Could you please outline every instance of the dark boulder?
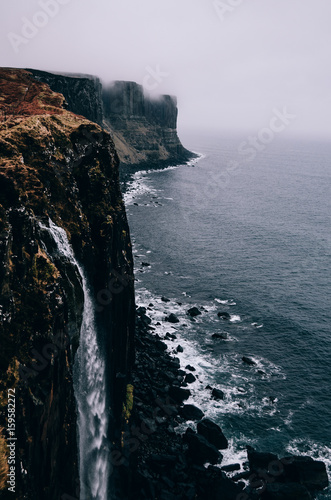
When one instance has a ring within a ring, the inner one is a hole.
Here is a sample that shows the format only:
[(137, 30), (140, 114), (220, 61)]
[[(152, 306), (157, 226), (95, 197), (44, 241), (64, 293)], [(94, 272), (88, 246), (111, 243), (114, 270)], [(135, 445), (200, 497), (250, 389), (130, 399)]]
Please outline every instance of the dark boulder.
[(190, 390), (179, 387), (173, 386), (171, 386), (169, 390), (169, 395), (175, 402), (180, 403), (181, 403), (189, 398), (191, 394)]
[(187, 432), (185, 436), (185, 440), (188, 445), (189, 457), (193, 463), (202, 465), (207, 462), (214, 464), (218, 463), (221, 460), (222, 456), (215, 446), (211, 445), (202, 435), (196, 434), (193, 432)]
[(145, 307), (141, 306), (137, 308), (136, 311), (137, 315), (145, 315), (147, 310)]
[(218, 389), (214, 388), (212, 391), (212, 397), (217, 400), (222, 400), (224, 399), (224, 395), (223, 391), (222, 391)]
[(221, 318), (225, 320), (229, 320), (231, 317), (229, 313), (227, 312), (218, 312), (218, 314), (217, 314), (219, 318)]
[(248, 449), (247, 453), (249, 464), (250, 469), (253, 473), (260, 469), (268, 471), (270, 467), (274, 462), (278, 461), (277, 455), (270, 453), (265, 453), (256, 451), (253, 449)]
[(177, 350), (178, 353), (183, 353), (184, 350), (182, 346), (180, 345), (178, 345), (176, 350)]
[(328, 486), (329, 482), (325, 464), (321, 461), (316, 461), (309, 457), (305, 456), (295, 456), (285, 461), (284, 468), (284, 473), (287, 481), (294, 482), (299, 482), (306, 486), (310, 490), (322, 490)]
[(220, 427), (216, 424), (207, 418), (200, 421), (197, 426), (198, 434), (201, 434), (205, 438), (213, 445), (218, 449), (228, 449), (228, 441), (224, 435)]
[(196, 382), (196, 378), (192, 373), (188, 373), (185, 377), (184, 381), (189, 384), (194, 382), (195, 380)]
[(163, 342), (161, 340), (157, 340), (155, 343), (155, 346), (158, 350), (163, 351), (167, 350), (167, 345)]
[(190, 371), (194, 371), (193, 372), (197, 370), (193, 367), (194, 366), (188, 365), (184, 368)]
[(201, 409), (200, 409), (193, 405), (189, 404), (187, 404), (182, 407), (179, 412), (182, 417), (186, 420), (200, 420), (203, 418), (204, 414)]
[(140, 264), (144, 267), (150, 267), (151, 265), (151, 264), (147, 262), (143, 262)]
[(225, 472), (232, 472), (240, 470), (241, 467), (239, 463), (234, 463), (236, 464), (231, 464), (224, 466), (221, 467), (221, 470)]
[(164, 321), (167, 321), (171, 323), (179, 323), (179, 320), (177, 316), (173, 313), (172, 313), (164, 319), (166, 320)]
[(170, 299), (167, 298), (163, 296), (162, 295), (161, 300), (166, 303), (170, 302)]
[(201, 315), (201, 311), (196, 307), (194, 307), (190, 308), (187, 312), (187, 316), (188, 315), (192, 317), (195, 317), (199, 315)]
[(252, 366), (255, 365), (256, 365), (256, 363), (252, 358), (245, 356), (243, 356), (242, 359), (243, 362), (247, 364)]

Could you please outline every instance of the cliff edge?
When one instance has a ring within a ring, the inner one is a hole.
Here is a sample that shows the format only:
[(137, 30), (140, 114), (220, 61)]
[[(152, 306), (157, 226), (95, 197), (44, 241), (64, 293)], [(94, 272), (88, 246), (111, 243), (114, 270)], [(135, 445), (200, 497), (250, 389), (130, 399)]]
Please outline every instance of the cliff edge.
[(102, 85), (98, 77), (82, 75), (64, 75), (29, 69), (37, 80), (48, 84), (53, 91), (62, 93), (65, 98), (67, 109), (101, 125), (111, 134), (122, 166), (121, 170), (123, 174), (130, 168), (162, 167), (184, 163), (197, 155), (184, 148), (179, 139), (177, 132), (177, 118), (178, 114), (177, 101), (174, 96), (164, 95), (154, 98), (145, 93), (142, 86), (134, 82), (117, 81)]
[[(0, 479), (1, 498), (14, 498), (7, 488), (9, 451), (7, 447), (9, 414), (9, 391), (15, 402), (11, 431), (15, 433), (15, 464), (14, 469), (16, 498), (39, 499), (79, 498), (77, 427), (77, 395), (74, 390), (74, 364), (86, 308), (86, 296), (78, 266), (84, 269), (95, 311), (95, 329), (100, 350), (105, 353), (105, 391), (109, 418), (107, 437), (110, 451), (114, 444), (120, 446), (123, 418), (123, 404), (126, 400), (128, 379), (133, 360), (134, 305), (132, 258), (128, 225), (119, 185), (118, 159), (111, 136), (96, 124), (63, 108), (64, 98), (23, 70), (1, 69), (0, 74), (0, 291), (0, 446), (1, 450)], [(62, 231), (76, 259), (68, 259), (58, 246), (50, 231), (51, 223)], [(116, 475), (112, 474), (109, 488), (116, 488)]]

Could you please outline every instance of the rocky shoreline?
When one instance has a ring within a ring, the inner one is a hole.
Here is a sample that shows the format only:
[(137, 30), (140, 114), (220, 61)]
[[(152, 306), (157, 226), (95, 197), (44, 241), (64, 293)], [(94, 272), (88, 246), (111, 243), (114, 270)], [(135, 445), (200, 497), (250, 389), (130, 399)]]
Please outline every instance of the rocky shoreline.
[[(133, 397), (133, 405), (131, 418), (123, 438), (123, 454), (126, 458), (120, 465), (125, 493), (129, 499), (191, 500), (195, 499), (250, 500), (309, 500), (314, 498), (317, 493), (328, 486), (328, 479), (325, 464), (307, 457), (295, 456), (280, 458), (273, 454), (259, 451), (247, 446), (247, 461), (241, 469), (240, 464), (233, 464), (222, 467), (222, 450), (227, 448), (228, 442), (220, 427), (204, 416), (203, 412), (194, 405), (184, 404), (190, 395), (189, 384), (195, 379), (193, 366), (186, 366), (185, 370), (181, 369), (179, 359), (168, 354), (166, 345), (158, 334), (153, 334), (154, 328), (145, 307), (139, 307), (136, 312), (136, 333), (135, 340), (136, 358), (132, 375)], [(175, 428), (179, 425), (183, 426), (188, 421), (198, 423), (196, 432), (187, 424), (186, 432), (182, 434), (176, 432)]]

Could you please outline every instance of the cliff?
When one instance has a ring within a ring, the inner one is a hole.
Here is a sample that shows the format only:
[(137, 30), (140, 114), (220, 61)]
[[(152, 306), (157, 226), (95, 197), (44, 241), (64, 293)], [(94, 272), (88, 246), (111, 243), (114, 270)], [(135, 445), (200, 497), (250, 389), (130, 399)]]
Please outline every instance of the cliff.
[(60, 75), (29, 69), (36, 79), (49, 85), (53, 91), (62, 93), (65, 97), (67, 109), (101, 125), (111, 133), (124, 173), (129, 166), (140, 168), (181, 164), (196, 156), (184, 148), (177, 135), (177, 117), (178, 113), (176, 98), (168, 95), (159, 96), (159, 98), (155, 99), (145, 94), (143, 87), (134, 82), (117, 81), (107, 85), (102, 86), (99, 79), (95, 77)]
[(35, 79), (41, 82), (48, 84), (51, 89), (55, 92), (63, 94), (65, 98), (65, 107), (70, 111), (79, 115), (83, 116), (89, 120), (102, 126), (103, 122), (102, 87), (100, 80), (96, 77), (84, 77), (86, 76), (75, 77), (67, 75), (55, 74), (32, 69), (28, 69)]
[[(8, 450), (5, 445), (8, 410), (8, 389), (15, 391), (16, 479), (16, 498), (39, 499), (79, 498), (78, 483), (77, 417), (74, 372), (75, 355), (80, 342), (86, 297), (78, 267), (61, 253), (49, 230), (50, 220), (65, 232), (77, 260), (85, 272), (94, 303), (97, 341), (106, 359), (106, 400), (110, 414), (107, 436), (109, 447), (120, 446), (121, 432), (124, 424), (122, 412), (127, 393), (128, 378), (133, 361), (134, 299), (131, 245), (125, 211), (119, 186), (118, 159), (111, 136), (96, 124), (63, 108), (64, 98), (23, 70), (0, 69), (0, 167), (0, 344), (0, 446), (1, 450), (0, 477), (1, 498), (6, 498), (6, 482)], [(74, 99), (75, 91), (64, 78), (57, 81)], [(115, 470), (109, 487), (115, 488), (117, 479)], [(14, 498), (11, 492), (7, 498)]]
[(124, 82), (118, 81), (103, 89), (104, 121), (112, 135), (122, 163), (126, 165), (151, 166), (159, 166), (174, 165), (185, 162), (195, 156), (182, 146), (177, 134), (177, 102), (175, 97), (164, 95), (154, 99), (145, 94), (142, 86), (134, 82)]

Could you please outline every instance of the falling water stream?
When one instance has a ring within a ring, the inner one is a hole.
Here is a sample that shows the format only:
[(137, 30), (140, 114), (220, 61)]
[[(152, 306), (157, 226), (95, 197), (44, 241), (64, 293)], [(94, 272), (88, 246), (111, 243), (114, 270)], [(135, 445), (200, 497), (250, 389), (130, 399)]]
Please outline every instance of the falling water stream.
[(74, 389), (78, 410), (78, 431), (79, 453), (80, 485), (80, 500), (107, 500), (107, 487), (109, 472), (109, 447), (107, 443), (107, 429), (108, 421), (106, 407), (105, 374), (105, 362), (97, 342), (97, 334), (94, 308), (90, 290), (83, 269), (75, 258), (73, 250), (63, 229), (57, 226), (49, 218), (49, 227), (40, 224), (41, 228), (48, 231), (57, 245), (58, 253), (69, 261), (76, 267), (81, 278), (84, 297), (84, 303), (83, 318), (80, 333), (80, 340), (74, 363)]

